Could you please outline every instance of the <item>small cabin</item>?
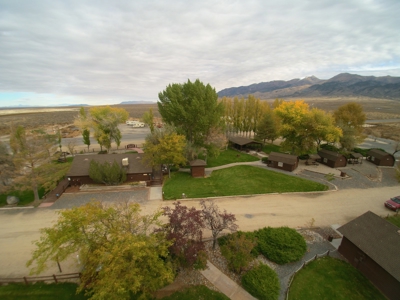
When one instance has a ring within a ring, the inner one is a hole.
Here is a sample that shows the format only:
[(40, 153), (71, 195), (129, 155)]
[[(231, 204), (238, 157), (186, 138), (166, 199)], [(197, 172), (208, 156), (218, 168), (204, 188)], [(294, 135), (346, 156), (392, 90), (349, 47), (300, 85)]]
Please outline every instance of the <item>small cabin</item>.
[(205, 177), (205, 166), (207, 165), (205, 161), (200, 159), (197, 159), (190, 162), (191, 172), (191, 176), (197, 178), (201, 177)]
[(367, 156), (367, 160), (373, 163), (378, 166), (394, 166), (395, 162), (395, 158), (393, 155), (378, 149), (372, 149), (368, 151)]
[(297, 156), (293, 155), (275, 152), (271, 152), (268, 157), (268, 166), (274, 168), (281, 169), (287, 171), (293, 171), (298, 167), (299, 159)]
[(324, 149), (321, 149), (317, 152), (320, 157), (319, 162), (333, 168), (345, 167), (347, 164), (347, 160), (345, 156), (339, 153), (332, 151)]

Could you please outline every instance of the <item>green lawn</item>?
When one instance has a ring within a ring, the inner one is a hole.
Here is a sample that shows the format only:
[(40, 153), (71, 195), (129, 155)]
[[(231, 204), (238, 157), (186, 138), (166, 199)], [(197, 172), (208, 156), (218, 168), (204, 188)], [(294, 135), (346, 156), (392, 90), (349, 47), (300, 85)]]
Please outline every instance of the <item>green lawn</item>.
[(395, 225), (398, 227), (400, 227), (400, 214), (395, 214), (397, 215), (393, 215), (391, 216), (385, 217), (386, 220)]
[(192, 178), (189, 173), (181, 172), (173, 173), (170, 178), (166, 180), (163, 188), (164, 194), (164, 199), (169, 200), (180, 199), (184, 192), (188, 198), (195, 198), (238, 195), (246, 195), (271, 193), (321, 191), (329, 189), (325, 185), (297, 177), (284, 174), (252, 166), (241, 165), (215, 171), (213, 171), (211, 176), (207, 178)]
[(245, 153), (243, 153), (232, 149), (228, 149), (226, 150), (221, 152), (219, 156), (215, 158), (208, 158), (207, 161), (207, 168), (215, 167), (238, 162), (248, 162), (257, 161), (261, 159)]
[[(4, 206), (7, 205), (7, 196), (17, 196), (20, 200), (19, 204), (17, 205), (21, 206), (27, 205), (34, 201), (34, 195), (33, 191), (29, 190), (25, 190), (23, 191), (19, 190), (15, 190), (4, 194), (0, 194), (0, 206)], [(41, 198), (44, 194), (44, 189), (39, 189), (39, 197)]]
[(56, 300), (83, 299), (87, 299), (83, 294), (76, 295), (77, 284), (71, 283), (48, 284), (40, 283), (35, 284), (26, 285), (24, 284), (11, 284), (3, 286), (0, 286), (0, 299), (5, 300), (51, 300), (58, 299)]
[(329, 257), (324, 257), (310, 263), (304, 268), (296, 274), (289, 291), (289, 300), (312, 300), (316, 299), (335, 300), (373, 300), (386, 299), (360, 272), (348, 263)]

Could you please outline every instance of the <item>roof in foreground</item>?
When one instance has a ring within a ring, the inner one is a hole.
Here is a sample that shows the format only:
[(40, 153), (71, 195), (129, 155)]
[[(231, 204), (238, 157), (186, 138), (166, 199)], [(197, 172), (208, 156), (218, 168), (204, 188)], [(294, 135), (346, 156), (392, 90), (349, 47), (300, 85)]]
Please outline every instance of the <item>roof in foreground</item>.
[(394, 225), (375, 214), (369, 211), (362, 215), (342, 226), (337, 230), (340, 232), (355, 245), (364, 252), (390, 274), (400, 282), (400, 257), (399, 253), (400, 245), (400, 228)]
[(135, 153), (127, 153), (125, 154), (107, 154), (85, 155), (77, 155), (75, 156), (70, 169), (66, 176), (88, 176), (89, 172), (90, 162), (94, 160), (102, 164), (106, 162), (113, 164), (115, 160), (122, 168), (122, 159), (128, 158), (128, 166), (126, 170), (127, 174), (135, 174), (152, 173), (152, 167), (147, 165), (143, 160), (143, 154)]

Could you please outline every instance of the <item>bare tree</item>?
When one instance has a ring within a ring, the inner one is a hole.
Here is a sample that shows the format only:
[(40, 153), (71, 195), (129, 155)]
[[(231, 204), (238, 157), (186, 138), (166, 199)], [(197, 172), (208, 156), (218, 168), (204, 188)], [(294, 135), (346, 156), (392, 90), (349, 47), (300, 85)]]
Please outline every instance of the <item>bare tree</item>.
[(224, 230), (229, 230), (232, 232), (236, 231), (238, 227), (235, 223), (236, 219), (235, 215), (226, 212), (226, 210), (220, 212), (219, 208), (214, 201), (210, 200), (201, 200), (200, 204), (202, 208), (202, 213), (205, 226), (207, 229), (211, 230), (213, 239), (213, 250), (215, 248), (219, 234)]

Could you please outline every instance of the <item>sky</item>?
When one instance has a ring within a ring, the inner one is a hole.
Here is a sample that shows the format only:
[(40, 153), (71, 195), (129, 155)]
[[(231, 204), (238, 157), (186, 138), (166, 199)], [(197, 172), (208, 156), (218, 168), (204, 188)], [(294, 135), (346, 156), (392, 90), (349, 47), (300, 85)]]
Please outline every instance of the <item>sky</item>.
[(278, 1), (256, 0), (220, 0), (216, 1), (168, 0), (95, 1), (77, 0), (0, 0), (0, 107), (17, 106), (44, 106), (85, 104), (92, 105), (116, 104), (125, 101), (157, 101), (160, 93), (170, 84), (199, 79), (204, 83), (208, 83), (218, 91), (228, 88), (275, 80), (289, 80), (313, 75), (321, 79), (328, 79), (340, 73), (381, 76), (400, 76), (400, 0), (282, 0)]

